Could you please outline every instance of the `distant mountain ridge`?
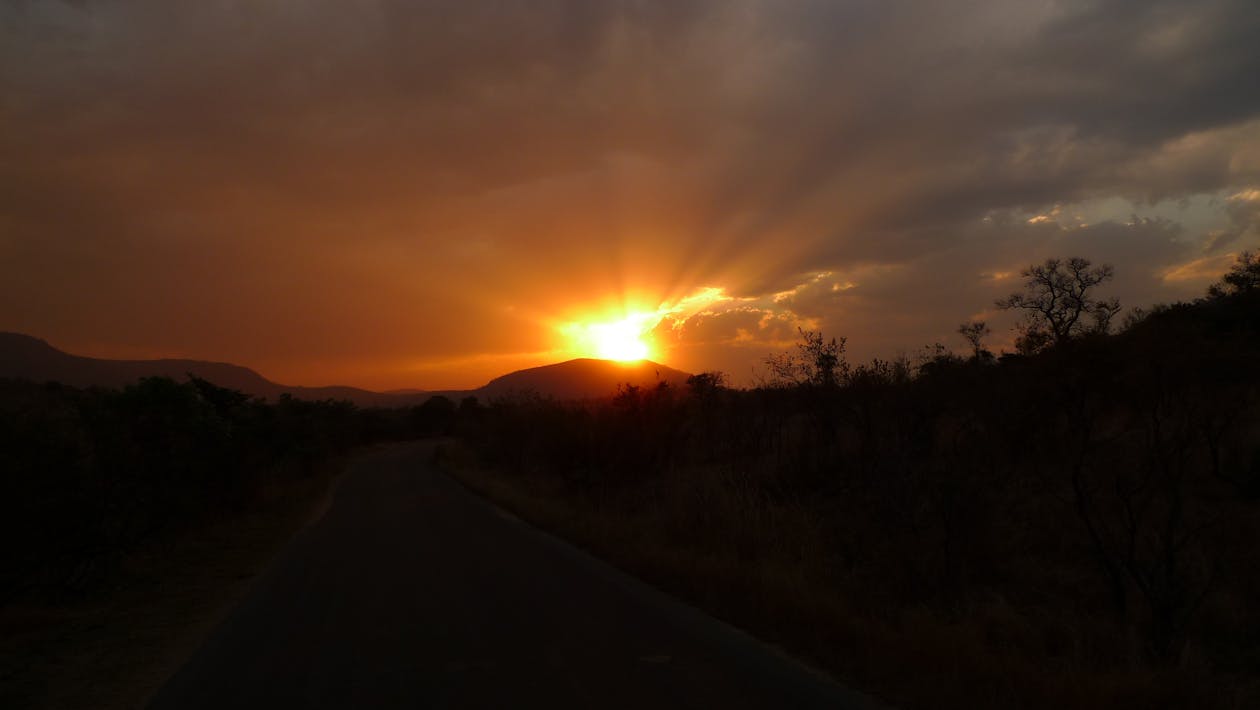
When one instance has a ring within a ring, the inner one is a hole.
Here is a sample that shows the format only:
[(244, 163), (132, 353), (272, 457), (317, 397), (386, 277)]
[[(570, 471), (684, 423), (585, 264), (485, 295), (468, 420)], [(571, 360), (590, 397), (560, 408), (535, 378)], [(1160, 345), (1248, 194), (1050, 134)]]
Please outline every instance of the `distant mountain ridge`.
[(185, 359), (131, 360), (100, 359), (73, 355), (57, 349), (43, 340), (23, 334), (0, 332), (0, 377), (27, 379), (39, 382), (54, 381), (77, 387), (121, 387), (145, 377), (161, 376), (183, 381), (189, 373), (218, 385), (273, 400), (286, 393), (297, 398), (309, 400), (335, 399), (351, 401), (361, 406), (406, 406), (424, 401), (429, 395), (420, 393), (389, 394), (343, 386), (309, 387), (283, 385), (270, 381), (252, 369), (233, 364)]
[(431, 391), (408, 389), (379, 392), (344, 386), (308, 387), (282, 385), (269, 380), (254, 370), (234, 364), (185, 359), (115, 360), (76, 356), (60, 350), (41, 339), (18, 333), (0, 332), (0, 378), (26, 379), (38, 382), (55, 381), (75, 387), (123, 387), (145, 377), (161, 376), (183, 381), (189, 373), (220, 386), (273, 400), (286, 393), (296, 398), (311, 400), (333, 399), (348, 400), (365, 407), (403, 407), (418, 404), (437, 394), (457, 399), (472, 395), (484, 401), (530, 392), (558, 399), (588, 399), (612, 395), (620, 385), (654, 386), (658, 381), (681, 387), (690, 374), (648, 361), (627, 363), (590, 359), (581, 359), (517, 371), (501, 376), (475, 390)]

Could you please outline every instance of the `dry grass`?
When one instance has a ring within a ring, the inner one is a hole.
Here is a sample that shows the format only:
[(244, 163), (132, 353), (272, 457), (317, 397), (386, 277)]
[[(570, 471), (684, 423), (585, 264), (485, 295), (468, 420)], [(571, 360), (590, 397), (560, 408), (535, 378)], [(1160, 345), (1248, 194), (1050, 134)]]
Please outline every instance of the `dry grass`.
[(995, 598), (946, 618), (930, 609), (850, 600), (854, 581), (843, 579), (818, 521), (805, 509), (755, 495), (756, 487), (719, 471), (689, 471), (635, 493), (644, 499), (632, 505), (589, 498), (545, 475), (506, 475), (481, 468), (471, 451), (453, 443), (442, 448), (439, 461), (466, 485), (537, 525), (561, 535), (614, 564), (833, 674), (843, 683), (898, 706), (929, 708), (974, 708), (1253, 707), (1260, 699), (1253, 686), (1229, 690), (1200, 663), (1160, 673), (1136, 664), (1090, 662), (1092, 657), (1111, 654), (1118, 631), (1067, 614), (1019, 607)]
[(331, 464), (313, 477), (272, 487), (252, 509), (129, 552), (103, 584), (72, 599), (51, 602), (45, 597), (15, 601), (0, 610), (0, 706), (7, 708), (139, 708), (182, 663), (247, 590), (252, 580), (295, 532), (320, 513), (339, 465)]

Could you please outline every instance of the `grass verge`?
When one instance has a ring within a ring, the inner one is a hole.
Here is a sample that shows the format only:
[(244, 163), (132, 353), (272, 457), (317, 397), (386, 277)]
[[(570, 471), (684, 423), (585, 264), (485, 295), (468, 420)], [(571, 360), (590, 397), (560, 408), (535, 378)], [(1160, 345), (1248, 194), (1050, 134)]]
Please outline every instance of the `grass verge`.
[(919, 708), (975, 708), (1248, 707), (1246, 698), (1260, 697), (1256, 686), (1225, 692), (1201, 663), (1162, 673), (1141, 667), (1097, 669), (1081, 663), (1081, 654), (1053, 658), (1043, 651), (1048, 644), (1088, 645), (1090, 636), (1111, 631), (1085, 628), (1068, 614), (1035, 619), (999, 598), (947, 618), (928, 609), (854, 599), (828, 570), (834, 569), (822, 536), (804, 511), (778, 509), (764, 501), (740, 501), (738, 491), (705, 480), (701, 471), (646, 496), (648, 505), (603, 502), (577, 494), (547, 474), (504, 475), (480, 466), (475, 453), (455, 442), (440, 448), (436, 461), (464, 484), (531, 523), (567, 539), (624, 570), (739, 627), (838, 678), (841, 683), (892, 705)]

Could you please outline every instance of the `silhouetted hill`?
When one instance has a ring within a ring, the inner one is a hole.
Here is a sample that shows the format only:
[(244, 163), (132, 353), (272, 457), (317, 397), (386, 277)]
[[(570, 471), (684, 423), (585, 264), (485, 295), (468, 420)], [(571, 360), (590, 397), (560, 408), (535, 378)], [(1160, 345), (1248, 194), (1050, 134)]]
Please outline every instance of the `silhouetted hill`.
[(145, 377), (168, 377), (182, 382), (190, 373), (219, 386), (274, 400), (285, 392), (299, 399), (314, 400), (331, 399), (351, 401), (360, 406), (409, 406), (427, 399), (428, 394), (417, 391), (405, 393), (381, 393), (344, 386), (311, 387), (289, 386), (272, 382), (251, 369), (233, 364), (182, 359), (136, 360), (112, 360), (77, 356), (60, 351), (41, 339), (17, 333), (0, 333), (0, 377), (26, 379), (38, 382), (55, 381), (78, 387), (123, 387)]
[(308, 387), (284, 385), (270, 381), (252, 369), (234, 364), (185, 359), (115, 360), (84, 357), (63, 352), (41, 339), (18, 333), (0, 332), (0, 378), (26, 379), (37, 382), (55, 381), (75, 387), (123, 387), (145, 377), (166, 377), (182, 382), (190, 373), (222, 387), (273, 400), (286, 393), (296, 398), (310, 400), (349, 400), (360, 406), (400, 407), (416, 405), (439, 393), (455, 400), (471, 395), (486, 400), (515, 393), (532, 392), (559, 400), (604, 397), (615, 393), (619, 385), (626, 384), (651, 387), (662, 381), (674, 386), (683, 386), (690, 374), (648, 361), (629, 363), (592, 359), (580, 359), (513, 372), (496, 378), (476, 390), (430, 391), (407, 389), (378, 392), (343, 386)]
[(560, 363), (517, 371), (497, 378), (472, 393), (483, 400), (523, 392), (532, 392), (562, 400), (604, 397), (615, 393), (619, 385), (626, 384), (651, 387), (662, 381), (672, 386), (684, 386), (690, 374), (646, 360), (630, 363), (593, 359), (575, 359)]

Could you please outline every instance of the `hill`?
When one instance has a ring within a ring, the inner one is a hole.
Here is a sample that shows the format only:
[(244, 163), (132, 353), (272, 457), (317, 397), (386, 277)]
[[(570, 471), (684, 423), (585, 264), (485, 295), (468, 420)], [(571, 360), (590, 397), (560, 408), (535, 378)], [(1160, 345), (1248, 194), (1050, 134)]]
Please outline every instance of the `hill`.
[(474, 395), (483, 401), (528, 391), (559, 400), (597, 398), (611, 395), (623, 384), (651, 387), (662, 381), (674, 386), (683, 386), (690, 374), (648, 361), (629, 363), (591, 359), (580, 359), (513, 372), (494, 379), (478, 389), (436, 392), (408, 389), (379, 392), (344, 386), (304, 387), (276, 383), (249, 368), (234, 364), (186, 359), (116, 360), (85, 357), (67, 353), (38, 338), (18, 333), (0, 332), (0, 378), (26, 379), (37, 382), (55, 381), (75, 387), (122, 387), (146, 377), (167, 377), (181, 382), (189, 373), (223, 387), (274, 401), (284, 394), (307, 400), (348, 400), (363, 407), (404, 407), (419, 404), (437, 393), (455, 399)]
[(521, 370), (496, 378), (472, 393), (482, 399), (491, 399), (516, 393), (531, 392), (561, 400), (589, 399), (608, 396), (615, 393), (619, 385), (627, 384), (644, 387), (653, 387), (661, 381), (673, 386), (684, 386), (690, 374), (647, 360), (629, 363), (583, 358), (555, 364)]
[(54, 381), (77, 387), (123, 387), (145, 377), (168, 377), (182, 382), (189, 373), (223, 387), (274, 400), (287, 393), (296, 398), (308, 400), (349, 400), (360, 406), (396, 407), (413, 405), (427, 399), (428, 395), (418, 391), (403, 393), (382, 393), (344, 386), (311, 387), (289, 386), (273, 382), (251, 369), (234, 364), (184, 359), (132, 360), (115, 360), (84, 357), (63, 352), (42, 340), (24, 334), (0, 332), (0, 377), (32, 380), (37, 382)]

